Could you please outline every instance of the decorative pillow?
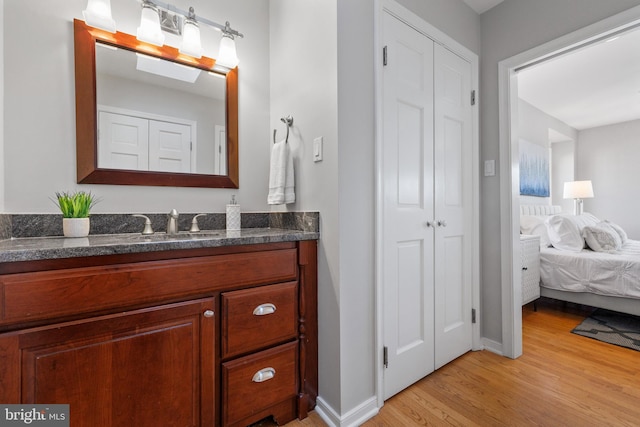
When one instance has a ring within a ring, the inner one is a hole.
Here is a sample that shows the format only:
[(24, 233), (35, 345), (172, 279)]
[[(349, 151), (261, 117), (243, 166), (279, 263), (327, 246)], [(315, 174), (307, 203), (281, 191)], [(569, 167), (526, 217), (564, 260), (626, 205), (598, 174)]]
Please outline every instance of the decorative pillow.
[(544, 222), (546, 217), (527, 215), (520, 215), (520, 228), (521, 234), (528, 235), (535, 235), (540, 237), (540, 247), (547, 247), (551, 244), (548, 233), (547, 228)]
[(622, 244), (624, 245), (628, 239), (628, 235), (627, 234), (622, 228), (622, 227), (617, 224), (614, 223), (607, 220), (603, 221), (606, 223), (617, 232), (620, 237)]
[(620, 249), (622, 246), (620, 235), (616, 231), (611, 225), (605, 222), (601, 222), (592, 226), (585, 226), (582, 231), (582, 235), (588, 245), (593, 251), (600, 252), (614, 252)]
[(580, 252), (585, 246), (585, 241), (582, 235), (582, 230), (585, 226), (596, 225), (599, 221), (594, 215), (587, 213), (580, 215), (561, 214), (549, 217), (545, 222), (551, 244), (557, 249), (575, 252)]

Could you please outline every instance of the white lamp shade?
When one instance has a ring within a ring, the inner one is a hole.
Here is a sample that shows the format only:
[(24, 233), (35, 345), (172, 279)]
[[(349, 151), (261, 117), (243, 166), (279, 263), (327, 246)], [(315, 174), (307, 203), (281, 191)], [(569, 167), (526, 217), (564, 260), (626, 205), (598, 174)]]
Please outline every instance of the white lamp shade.
[(584, 180), (586, 181), (581, 181), (565, 182), (564, 184), (563, 199), (576, 199), (593, 198), (594, 194), (591, 180)]
[(200, 30), (197, 24), (191, 20), (187, 19), (184, 24), (183, 29), (182, 38), (182, 42), (179, 51), (184, 54), (189, 55), (195, 58), (201, 58), (203, 49), (202, 48), (200, 34)]
[(222, 38), (220, 44), (219, 52), (219, 56), (216, 60), (216, 64), (227, 68), (231, 69), (235, 68), (238, 64), (239, 60), (237, 56), (235, 42), (231, 36), (225, 34)]
[(160, 46), (164, 45), (164, 35), (162, 32), (160, 24), (160, 18), (157, 10), (143, 4), (140, 25), (137, 29), (137, 39), (141, 41)]
[(112, 17), (111, 10), (110, 0), (88, 0), (87, 8), (82, 12), (86, 23), (91, 26), (102, 29), (109, 32), (114, 33), (116, 32), (116, 24)]

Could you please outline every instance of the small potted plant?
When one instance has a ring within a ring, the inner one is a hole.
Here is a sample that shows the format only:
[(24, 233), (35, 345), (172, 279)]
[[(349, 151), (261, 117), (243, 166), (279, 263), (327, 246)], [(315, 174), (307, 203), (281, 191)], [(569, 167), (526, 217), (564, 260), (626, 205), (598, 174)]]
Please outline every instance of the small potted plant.
[(89, 217), (91, 208), (99, 201), (89, 192), (82, 191), (72, 192), (56, 192), (57, 203), (63, 215), (63, 233), (65, 237), (85, 237), (89, 234), (90, 226), (90, 222)]

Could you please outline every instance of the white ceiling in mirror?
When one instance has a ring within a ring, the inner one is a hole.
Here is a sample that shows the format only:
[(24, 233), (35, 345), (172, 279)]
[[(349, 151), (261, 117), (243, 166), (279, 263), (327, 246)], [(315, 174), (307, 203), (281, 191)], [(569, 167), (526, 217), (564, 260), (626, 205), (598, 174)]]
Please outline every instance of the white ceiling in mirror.
[[(97, 43), (96, 65), (100, 73), (130, 80), (143, 82), (198, 95), (223, 100), (225, 96), (225, 83), (224, 75), (213, 72), (208, 72), (195, 68), (142, 54), (132, 54), (129, 50), (116, 48), (102, 43)], [(144, 73), (136, 72), (139, 70), (146, 72)]]

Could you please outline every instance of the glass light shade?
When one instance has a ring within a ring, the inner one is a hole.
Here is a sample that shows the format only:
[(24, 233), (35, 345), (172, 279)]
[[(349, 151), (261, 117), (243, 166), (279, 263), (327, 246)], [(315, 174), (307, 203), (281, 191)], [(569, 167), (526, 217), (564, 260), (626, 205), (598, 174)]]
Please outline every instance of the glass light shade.
[(564, 182), (563, 198), (568, 199), (574, 199), (593, 198), (594, 194), (591, 180), (582, 181)]
[(146, 4), (143, 4), (142, 9), (140, 26), (137, 29), (137, 39), (141, 41), (160, 46), (164, 45), (164, 35), (162, 32), (160, 25), (160, 18), (157, 9), (154, 8)]
[(203, 50), (201, 45), (200, 30), (197, 23), (190, 19), (186, 19), (183, 27), (182, 38), (182, 42), (179, 51), (184, 54), (189, 55), (195, 58), (201, 58)]
[(112, 17), (111, 10), (110, 0), (88, 0), (87, 8), (82, 12), (86, 23), (91, 26), (113, 33), (116, 33), (116, 24)]
[(235, 42), (232, 36), (228, 34), (223, 34), (221, 41), (220, 40), (219, 56), (216, 60), (216, 64), (227, 68), (231, 69), (235, 68), (238, 64), (239, 60), (237, 56)]

